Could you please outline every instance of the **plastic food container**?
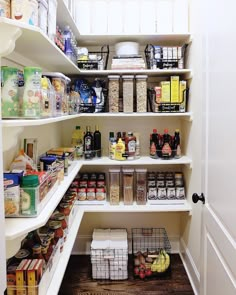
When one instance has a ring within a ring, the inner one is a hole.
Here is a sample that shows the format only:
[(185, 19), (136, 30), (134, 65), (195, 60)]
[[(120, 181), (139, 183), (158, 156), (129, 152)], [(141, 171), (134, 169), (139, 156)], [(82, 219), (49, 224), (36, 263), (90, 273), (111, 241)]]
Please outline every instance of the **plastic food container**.
[(138, 205), (142, 205), (146, 204), (147, 186), (147, 169), (137, 169), (135, 170), (136, 174), (136, 201)]
[(137, 108), (137, 112), (146, 112), (147, 110), (147, 75), (137, 75), (136, 78), (136, 98)]
[(41, 105), (40, 101), (41, 99), (41, 85), (42, 69), (38, 67), (25, 67), (24, 70), (24, 89), (23, 98), (22, 111), (22, 115), (23, 117), (32, 118), (39, 118), (41, 115)]
[(120, 197), (120, 169), (109, 169), (109, 176), (110, 188), (109, 192), (110, 198), (110, 204), (113, 205), (119, 205)]
[(38, 26), (38, 1), (36, 0), (12, 0), (11, 3), (11, 18), (17, 21), (23, 22), (28, 24), (31, 25)]
[(123, 182), (122, 180), (123, 186), (123, 197), (124, 205), (131, 205), (133, 204), (134, 194), (134, 169), (123, 169), (122, 174)]
[(3, 66), (2, 68), (1, 66), (1, 73), (2, 81), (1, 79), (2, 87), (2, 117), (4, 118), (8, 118), (19, 117), (20, 113), (19, 107), (19, 103), (18, 82), (18, 69), (16, 68)]
[(136, 42), (120, 42), (116, 44), (115, 45), (115, 49), (116, 55), (138, 55), (139, 51), (139, 44)]
[(43, 75), (49, 78), (55, 91), (56, 97), (56, 98), (53, 109), (54, 109), (54, 115), (56, 116), (65, 115), (69, 113), (68, 105), (67, 86), (71, 80), (68, 77), (61, 73), (57, 72), (44, 72)]
[(110, 75), (108, 76), (109, 82), (108, 88), (109, 102), (109, 112), (119, 112), (119, 80), (120, 76), (118, 75)]
[(10, 13), (10, 0), (0, 0), (0, 17), (5, 17), (10, 18), (11, 14)]
[(123, 80), (123, 112), (133, 112), (133, 108), (134, 90), (134, 76), (132, 75), (124, 75), (126, 76), (122, 76)]
[(56, 25), (57, 7), (57, 0), (52, 0), (48, 1), (48, 35), (50, 39), (54, 41), (54, 38), (56, 34)]
[(38, 23), (39, 26), (45, 34), (47, 34), (48, 20), (48, 1), (46, 0), (39, 0), (38, 3), (38, 7), (39, 11), (38, 16), (39, 16)]

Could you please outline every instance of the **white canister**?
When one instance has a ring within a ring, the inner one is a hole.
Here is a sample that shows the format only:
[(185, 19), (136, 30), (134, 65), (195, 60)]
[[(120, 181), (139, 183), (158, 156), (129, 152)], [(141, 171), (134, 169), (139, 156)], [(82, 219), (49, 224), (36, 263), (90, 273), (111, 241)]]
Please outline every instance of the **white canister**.
[(51, 40), (54, 40), (54, 38), (56, 34), (56, 25), (57, 7), (57, 0), (50, 0), (48, 3), (48, 35)]
[(38, 1), (36, 0), (12, 0), (11, 3), (11, 18), (15, 20), (23, 22), (31, 25), (38, 26)]
[(11, 14), (10, 13), (10, 0), (0, 0), (0, 17), (5, 17), (10, 18)]
[(38, 0), (38, 10), (39, 8), (38, 15), (38, 25), (42, 30), (45, 34), (47, 34), (48, 20), (48, 1), (46, 0)]

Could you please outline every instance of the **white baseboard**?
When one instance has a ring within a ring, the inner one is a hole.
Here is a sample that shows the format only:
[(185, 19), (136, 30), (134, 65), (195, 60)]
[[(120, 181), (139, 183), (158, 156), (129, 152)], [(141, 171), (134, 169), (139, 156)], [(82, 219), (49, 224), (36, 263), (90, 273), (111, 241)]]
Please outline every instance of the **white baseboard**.
[(186, 271), (192, 287), (195, 295), (199, 295), (200, 293), (200, 276), (199, 272), (187, 247), (183, 239), (181, 237), (180, 242), (180, 249), (179, 253)]

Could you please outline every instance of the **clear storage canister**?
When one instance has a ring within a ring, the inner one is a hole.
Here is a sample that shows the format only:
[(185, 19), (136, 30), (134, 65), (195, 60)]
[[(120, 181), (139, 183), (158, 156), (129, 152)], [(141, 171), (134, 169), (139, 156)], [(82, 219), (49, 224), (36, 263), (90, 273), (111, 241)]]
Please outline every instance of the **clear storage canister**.
[(38, 10), (39, 8), (38, 17), (39, 15), (38, 24), (39, 26), (45, 34), (47, 34), (48, 22), (48, 0), (39, 0), (38, 3)]
[(120, 169), (109, 169), (109, 178), (110, 188), (109, 192), (110, 202), (111, 205), (119, 205), (120, 197)]
[(136, 201), (138, 205), (142, 205), (146, 204), (147, 188), (147, 169), (137, 169), (135, 170), (136, 174)]
[(123, 179), (122, 184), (123, 182), (123, 197), (124, 205), (131, 205), (133, 204), (134, 194), (134, 169), (123, 169), (122, 173)]
[(108, 76), (109, 82), (108, 90), (109, 100), (109, 112), (119, 112), (119, 80), (120, 76), (118, 75), (110, 75)]
[(123, 112), (133, 112), (133, 108), (134, 90), (134, 76), (132, 75), (124, 75), (126, 76), (122, 76), (123, 80)]
[(0, 17), (5, 17), (9, 18), (11, 17), (10, 12), (10, 0), (0, 0)]
[(136, 98), (137, 112), (146, 112), (147, 110), (147, 75), (137, 75), (136, 78)]

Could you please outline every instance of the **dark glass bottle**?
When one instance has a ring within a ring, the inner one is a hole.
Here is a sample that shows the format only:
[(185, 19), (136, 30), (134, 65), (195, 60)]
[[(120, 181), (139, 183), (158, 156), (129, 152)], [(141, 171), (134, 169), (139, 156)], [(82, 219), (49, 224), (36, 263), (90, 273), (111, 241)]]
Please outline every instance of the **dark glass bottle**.
[(117, 132), (116, 142), (118, 143), (120, 137), (122, 140), (121, 132)]
[(94, 158), (93, 157), (93, 147), (94, 139), (90, 129), (90, 126), (86, 126), (86, 132), (84, 136), (84, 156), (86, 160)]
[(171, 143), (171, 137), (168, 132), (168, 129), (166, 129), (164, 130), (163, 139), (162, 154), (162, 158), (168, 159), (171, 158), (172, 154)]
[(97, 124), (95, 127), (95, 131), (93, 137), (94, 135), (94, 148), (95, 156), (97, 157), (101, 157), (101, 131), (100, 133), (99, 128)]
[(176, 129), (175, 132), (174, 136), (173, 145), (174, 154), (175, 158), (180, 158), (181, 156), (180, 140), (180, 138), (179, 129)]

